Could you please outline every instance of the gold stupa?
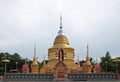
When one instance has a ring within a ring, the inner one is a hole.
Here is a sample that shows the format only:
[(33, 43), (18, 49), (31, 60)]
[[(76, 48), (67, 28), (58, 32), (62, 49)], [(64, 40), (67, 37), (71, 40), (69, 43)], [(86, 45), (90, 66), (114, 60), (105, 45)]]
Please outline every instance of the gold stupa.
[(92, 67), (90, 60), (89, 53), (89, 48), (87, 44), (87, 52), (86, 61), (83, 65), (83, 72), (86, 73), (91, 73)]
[(70, 47), (69, 41), (68, 40), (66, 36), (63, 31), (62, 24), (62, 18), (60, 18), (60, 31), (59, 29), (58, 34), (55, 39), (52, 47), (48, 49), (48, 60), (49, 60), (48, 64), (53, 71), (55, 70), (53, 69), (57, 63), (58, 61), (58, 55), (57, 55), (60, 48), (61, 50), (61, 47), (64, 51), (64, 62), (67, 67), (68, 68), (67, 73), (69, 73), (71, 69), (74, 64), (74, 48)]
[(35, 73), (35, 74), (39, 73), (39, 65), (37, 59), (38, 59), (36, 55), (36, 47), (34, 47), (34, 52), (33, 63), (31, 65), (31, 73)]
[(85, 73), (91, 73), (92, 67), (91, 63), (90, 62), (90, 58), (87, 52), (86, 63), (82, 66), (80, 66), (80, 62), (79, 59), (77, 63), (75, 63), (74, 58), (75, 54), (74, 53), (74, 48), (71, 47), (68, 40), (67, 36), (64, 34), (62, 24), (62, 18), (60, 15), (60, 28), (58, 32), (58, 34), (55, 39), (52, 47), (48, 49), (48, 63), (45, 62), (45, 59), (43, 65), (40, 69), (37, 61), (36, 52), (34, 54), (33, 62), (31, 66), (32, 72), (33, 73), (48, 74), (55, 74), (55, 77), (58, 73), (58, 76), (66, 75), (72, 73), (79, 73), (80, 70), (80, 72), (83, 71)]

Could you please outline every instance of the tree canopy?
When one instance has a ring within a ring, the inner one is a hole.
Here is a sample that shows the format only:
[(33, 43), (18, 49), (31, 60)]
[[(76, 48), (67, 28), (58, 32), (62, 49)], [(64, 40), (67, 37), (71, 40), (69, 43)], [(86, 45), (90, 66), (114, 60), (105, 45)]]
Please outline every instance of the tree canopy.
[[(104, 57), (103, 55), (101, 58), (101, 64), (100, 62), (102, 70), (104, 72), (116, 72), (116, 65), (113, 61), (113, 60), (110, 55), (110, 52), (107, 51)], [(118, 61), (117, 65), (118, 63), (118, 68), (119, 70), (120, 63)], [(120, 58), (119, 56), (118, 58)], [(119, 71), (119, 73), (120, 73), (120, 72)]]
[[(25, 62), (26, 61), (28, 61), (26, 59), (21, 57), (18, 53), (11, 54), (6, 52), (7, 53), (0, 53), (0, 61), (4, 60), (5, 58), (11, 61), (8, 63), (7, 64), (7, 70), (6, 68), (7, 72), (8, 72), (13, 69), (15, 70), (19, 70), (19, 72), (21, 72), (22, 66)], [(4, 62), (0, 62), (0, 74), (3, 74), (4, 70)], [(29, 60), (31, 64), (31, 62), (33, 61)], [(17, 64), (17, 65), (16, 66), (16, 64)]]

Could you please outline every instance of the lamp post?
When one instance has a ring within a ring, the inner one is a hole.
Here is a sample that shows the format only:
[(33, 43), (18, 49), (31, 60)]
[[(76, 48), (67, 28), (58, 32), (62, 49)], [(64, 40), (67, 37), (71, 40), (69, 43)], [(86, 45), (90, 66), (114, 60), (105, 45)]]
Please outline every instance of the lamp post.
[(4, 81), (6, 78), (6, 73), (7, 63), (11, 61), (7, 59), (5, 59), (1, 61), (5, 63), (5, 67), (4, 70), (5, 68), (4, 75)]
[(106, 60), (105, 64), (106, 62), (106, 73), (107, 71), (107, 64), (108, 62)]
[(16, 62), (16, 74), (18, 70), (17, 71), (17, 66), (18, 62)]

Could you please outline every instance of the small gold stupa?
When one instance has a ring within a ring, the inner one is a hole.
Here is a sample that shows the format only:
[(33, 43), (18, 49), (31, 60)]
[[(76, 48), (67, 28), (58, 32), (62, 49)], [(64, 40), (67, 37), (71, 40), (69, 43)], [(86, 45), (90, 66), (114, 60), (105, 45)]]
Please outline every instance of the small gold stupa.
[(90, 60), (89, 53), (89, 48), (87, 44), (87, 52), (86, 61), (83, 65), (83, 72), (86, 73), (91, 73), (92, 67)]
[(31, 65), (31, 73), (38, 73), (39, 71), (39, 65), (37, 59), (38, 59), (36, 55), (36, 47), (34, 47), (34, 52), (33, 63)]

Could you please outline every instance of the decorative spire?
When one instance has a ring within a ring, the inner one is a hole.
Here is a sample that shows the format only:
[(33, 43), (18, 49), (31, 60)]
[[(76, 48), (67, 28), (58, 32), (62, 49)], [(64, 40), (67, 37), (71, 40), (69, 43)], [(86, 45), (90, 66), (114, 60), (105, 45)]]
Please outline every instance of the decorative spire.
[(34, 73), (38, 73), (39, 64), (38, 63), (37, 59), (38, 59), (36, 55), (36, 45), (34, 43), (34, 54), (33, 61), (31, 65), (31, 72)]
[(58, 31), (58, 35), (64, 35), (62, 28), (63, 28), (62, 25), (62, 13), (60, 13), (60, 30)]
[(89, 47), (87, 43), (87, 57), (89, 54)]
[(33, 61), (33, 65), (38, 65), (37, 59), (38, 59), (36, 55), (36, 45), (34, 43), (34, 54)]
[(87, 43), (87, 52), (86, 61), (89, 61), (90, 60), (89, 55), (89, 47)]
[(62, 29), (62, 13), (60, 13), (60, 29)]
[(88, 65), (92, 64), (90, 62), (89, 51), (89, 47), (87, 43), (87, 53), (86, 60), (86, 64)]
[(43, 64), (46, 65), (45, 56), (44, 54), (44, 59)]
[(34, 44), (34, 57), (36, 57), (36, 44)]
[(36, 52), (36, 44), (34, 44), (34, 56), (33, 61), (37, 61), (38, 57), (37, 59)]
[(78, 56), (78, 63), (79, 61), (79, 54)]

